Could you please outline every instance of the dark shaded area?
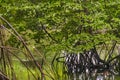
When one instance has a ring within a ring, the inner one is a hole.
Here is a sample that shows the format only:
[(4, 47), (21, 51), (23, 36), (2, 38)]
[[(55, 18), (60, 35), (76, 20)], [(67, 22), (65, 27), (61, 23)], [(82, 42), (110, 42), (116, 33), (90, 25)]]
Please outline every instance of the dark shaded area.
[[(108, 52), (107, 58), (106, 56), (105, 59), (101, 59), (95, 47), (87, 51), (86, 50), (82, 53), (77, 54), (73, 53), (65, 53), (63, 57), (59, 57), (55, 59), (59, 62), (61, 62), (65, 64), (64, 68), (65, 66), (66, 70), (65, 72), (67, 73), (68, 77), (70, 77), (71, 80), (74, 78), (76, 80), (76, 79), (79, 80), (87, 80), (91, 79), (96, 80), (105, 80), (103, 79), (107, 80), (105, 79), (110, 80), (114, 80), (114, 76), (117, 75), (117, 76), (120, 75), (119, 73), (120, 71), (120, 66), (119, 68), (120, 63), (119, 59), (120, 55), (116, 55), (115, 57), (112, 57), (113, 52), (116, 45), (116, 41)], [(61, 60), (65, 59), (64, 60), (64, 61)]]

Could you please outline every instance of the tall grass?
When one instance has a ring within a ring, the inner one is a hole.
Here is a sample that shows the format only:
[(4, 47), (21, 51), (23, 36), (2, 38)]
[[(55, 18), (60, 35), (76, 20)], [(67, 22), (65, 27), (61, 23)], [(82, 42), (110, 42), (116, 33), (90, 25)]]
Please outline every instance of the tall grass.
[[(40, 62), (36, 60), (34, 55), (33, 55), (33, 53), (28, 47), (24, 40), (21, 36), (9, 22), (4, 18), (0, 16), (0, 18), (2, 21), (2, 23), (0, 25), (0, 64), (1, 62), (0, 68), (2, 75), (6, 77), (4, 78), (9, 78), (11, 80), (55, 80), (54, 72), (49, 63), (47, 63), (47, 62), (42, 54), (35, 48), (34, 47), (35, 52), (34, 54), (36, 54), (45, 62), (44, 65), (46, 66), (43, 66), (42, 62)], [(20, 49), (18, 48), (12, 47), (6, 44), (7, 39), (6, 41), (7, 36), (6, 33), (12, 35), (18, 40), (19, 40), (20, 44), (24, 45), (22, 46), (24, 47)], [(23, 59), (23, 57), (24, 57), (26, 61), (33, 61), (32, 62), (32, 64), (28, 65), (28, 62), (27, 63), (27, 65)], [(34, 68), (30, 68), (31, 65), (35, 67)], [(22, 58), (19, 54), (23, 55)], [(26, 50), (23, 50), (21, 49), (25, 49)], [(2, 77), (1, 75), (0, 77)]]
[[(53, 58), (50, 59), (52, 59), (51, 62), (48, 61), (43, 54), (37, 48), (33, 47), (32, 46), (32, 51), (25, 42), (23, 38), (21, 36), (15, 29), (7, 20), (0, 16), (0, 18), (2, 21), (2, 23), (0, 23), (0, 65), (0, 80), (4, 78), (6, 80), (70, 80), (68, 79), (72, 76), (68, 75), (67, 71), (65, 67), (65, 64), (61, 62), (57, 62), (56, 59), (56, 58), (61, 56), (60, 53), (62, 52), (54, 54)], [(108, 59), (113, 57), (117, 55), (118, 54), (115, 54), (111, 55), (111, 53), (115, 53), (113, 52), (107, 52), (108, 51), (113, 51), (114, 46), (112, 49), (111, 45), (109, 46), (103, 45), (101, 49), (100, 49), (98, 45), (98, 50), (99, 54), (101, 57), (105, 55), (107, 55), (102, 59)], [(10, 35), (14, 36), (17, 41), (23, 46), (22, 48), (18, 48), (7, 45), (7, 40), (9, 37), (7, 36), (12, 36)], [(37, 60), (35, 55), (36, 55), (39, 57)], [(110, 53), (110, 55), (111, 56), (106, 56), (109, 54), (107, 53)], [(110, 48), (111, 46), (111, 49), (107, 49)], [(64, 60), (63, 58), (62, 60)]]

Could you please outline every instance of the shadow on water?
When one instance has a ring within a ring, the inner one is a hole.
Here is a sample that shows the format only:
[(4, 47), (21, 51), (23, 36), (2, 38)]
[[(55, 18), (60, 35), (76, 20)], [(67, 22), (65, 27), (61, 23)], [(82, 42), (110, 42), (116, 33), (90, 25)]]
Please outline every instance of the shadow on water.
[(113, 52), (115, 48), (116, 44), (116, 42), (114, 42), (112, 47), (111, 48), (108, 52), (107, 57), (106, 55), (104, 59), (101, 59), (99, 54), (98, 53), (98, 52), (95, 47), (87, 51), (86, 50), (82, 53), (77, 54), (73, 53), (64, 53), (64, 54), (61, 58), (61, 56), (56, 58), (56, 61), (60, 63), (61, 63), (65, 64), (63, 66), (65, 69), (66, 75), (68, 76), (66, 80), (120, 80), (120, 54), (116, 55), (113, 55)]

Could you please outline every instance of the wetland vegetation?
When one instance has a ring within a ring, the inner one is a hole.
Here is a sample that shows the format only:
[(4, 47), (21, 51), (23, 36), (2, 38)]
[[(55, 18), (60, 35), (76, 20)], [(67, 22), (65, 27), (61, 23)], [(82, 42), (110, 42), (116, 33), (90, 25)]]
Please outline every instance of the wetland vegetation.
[(120, 20), (120, 0), (1, 0), (0, 3), (0, 65), (0, 80), (119, 80), (120, 78)]

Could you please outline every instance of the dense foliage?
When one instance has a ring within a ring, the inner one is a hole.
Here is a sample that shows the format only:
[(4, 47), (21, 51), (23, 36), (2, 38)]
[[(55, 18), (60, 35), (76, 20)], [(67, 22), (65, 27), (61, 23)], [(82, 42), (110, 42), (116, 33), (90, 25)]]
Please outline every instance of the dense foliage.
[[(70, 0), (1, 0), (0, 3), (0, 16), (4, 17), (14, 27), (23, 38), (28, 47), (32, 50), (36, 47), (40, 52), (45, 54), (47, 57), (47, 55), (54, 56), (54, 53), (57, 53), (63, 50), (74, 52), (82, 52), (83, 50), (87, 50), (93, 47), (94, 46), (99, 45), (103, 43), (111, 43), (109, 42), (116, 40), (119, 44), (120, 38), (120, 26), (120, 0)], [(5, 41), (5, 45), (23, 49), (23, 45), (15, 37), (15, 36), (10, 33), (7, 32), (8, 36), (6, 40)], [(8, 25), (1, 20), (0, 21), (0, 25), (6, 26), (11, 32), (11, 28), (7, 26)]]
[[(119, 12), (120, 5), (119, 7), (120, 2), (118, 0), (112, 1), (113, 0), (107, 1), (101, 0), (97, 1), (93, 0), (94, 1), (86, 1), (88, 0), (80, 1), (75, 0), (71, 1), (64, 0), (62, 1), (53, 0), (45, 1), (47, 0), (39, 1), (29, 1), (25, 0), (17, 1), (13, 0), (9, 1), (4, 1), (2, 0), (0, 6), (1, 4), (1, 15), (5, 17), (17, 30), (20, 34), (22, 34), (27, 43), (33, 46), (36, 46), (48, 51), (54, 50), (58, 51), (62, 49), (69, 50), (80, 51), (86, 49), (88, 49), (95, 45), (99, 44), (99, 43), (108, 41), (115, 40), (120, 37), (119, 32), (119, 20), (119, 16), (120, 10)], [(9, 40), (11, 45), (16, 46), (18, 45), (12, 45), (17, 41), (11, 36)]]

